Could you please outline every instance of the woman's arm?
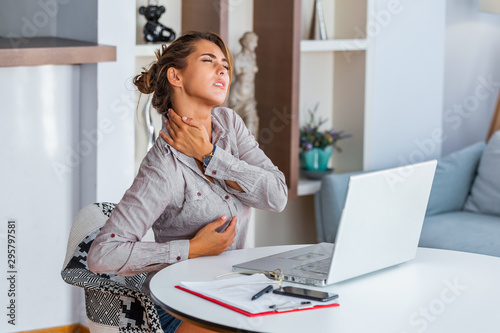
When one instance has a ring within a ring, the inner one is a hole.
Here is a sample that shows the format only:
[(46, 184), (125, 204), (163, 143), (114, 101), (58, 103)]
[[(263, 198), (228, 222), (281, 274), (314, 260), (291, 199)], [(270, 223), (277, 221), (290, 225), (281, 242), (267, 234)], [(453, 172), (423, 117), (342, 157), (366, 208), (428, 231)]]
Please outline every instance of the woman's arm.
[[(282, 211), (286, 205), (288, 192), (284, 175), (271, 161), (258, 146), (257, 142), (246, 127), (241, 117), (232, 110), (227, 108), (220, 108), (217, 112), (223, 112), (220, 117), (225, 117), (224, 124), (235, 133), (237, 149), (239, 154), (237, 158), (227, 151), (218, 146), (208, 166), (205, 171), (205, 175), (224, 181), (228, 185), (226, 190), (237, 197), (246, 205), (264, 210), (275, 211)], [(194, 157), (201, 162), (206, 153), (212, 151), (213, 146), (208, 139), (208, 135), (203, 125), (192, 118), (181, 118), (171, 109), (170, 119), (167, 123), (167, 129), (171, 137), (160, 131), (161, 137), (169, 144), (188, 156)]]
[(226, 181), (229, 186), (231, 181), (235, 183), (244, 191), (235, 190), (231, 185), (227, 190), (232, 194), (239, 198), (246, 205), (260, 209), (272, 211), (282, 211), (286, 205), (288, 192), (284, 175), (272, 162), (259, 147), (257, 142), (245, 125), (240, 116), (230, 109), (225, 108), (224, 111), (232, 122), (231, 125), (235, 129), (239, 158), (234, 157), (230, 152), (217, 147), (214, 156), (204, 173), (218, 179)]
[(234, 240), (235, 232), (236, 217), (234, 217), (227, 229), (223, 233), (219, 233), (214, 230), (224, 224), (226, 220), (224, 216), (205, 226), (190, 240), (176, 240), (164, 243), (148, 242), (141, 242), (142, 237), (164, 211), (171, 199), (171, 193), (177, 190), (170, 184), (168, 174), (169, 170), (164, 161), (160, 163), (159, 152), (153, 148), (144, 161), (132, 185), (118, 204), (94, 241), (88, 254), (88, 265), (91, 272), (124, 275), (133, 275), (143, 272), (157, 271), (169, 265), (189, 258), (206, 255), (217, 255), (228, 249)]
[(182, 240), (163, 243), (141, 242), (142, 237), (163, 212), (169, 201), (172, 191), (164, 170), (156, 160), (159, 158), (159, 153), (155, 151), (146, 157), (141, 166), (139, 172), (131, 186), (120, 201), (94, 241), (89, 252), (88, 259), (89, 268), (92, 272), (125, 275), (134, 275), (138, 273), (158, 270), (172, 263), (188, 258), (189, 240)]

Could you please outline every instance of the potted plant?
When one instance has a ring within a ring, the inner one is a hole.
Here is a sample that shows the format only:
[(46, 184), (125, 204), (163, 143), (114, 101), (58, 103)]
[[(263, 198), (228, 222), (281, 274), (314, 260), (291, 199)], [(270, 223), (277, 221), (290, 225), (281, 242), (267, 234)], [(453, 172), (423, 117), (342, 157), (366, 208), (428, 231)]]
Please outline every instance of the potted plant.
[(334, 150), (341, 152), (341, 148), (336, 145), (341, 140), (350, 137), (351, 135), (344, 134), (344, 131), (337, 132), (333, 128), (328, 130), (320, 131), (320, 127), (328, 120), (320, 117), (317, 119), (316, 114), (319, 104), (318, 102), (313, 110), (308, 110), (310, 117), (309, 121), (305, 125), (300, 128), (300, 156), (303, 168), (308, 171), (318, 171), (322, 172), (327, 171), (328, 162)]

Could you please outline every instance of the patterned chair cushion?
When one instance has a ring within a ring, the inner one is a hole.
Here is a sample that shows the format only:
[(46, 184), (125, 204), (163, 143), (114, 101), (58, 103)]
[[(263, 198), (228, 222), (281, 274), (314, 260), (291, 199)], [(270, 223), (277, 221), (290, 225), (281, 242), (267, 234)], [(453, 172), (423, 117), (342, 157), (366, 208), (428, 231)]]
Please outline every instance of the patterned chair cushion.
[[(61, 275), (64, 281), (73, 285), (84, 288), (85, 296), (86, 313), (89, 320), (97, 324), (116, 327), (119, 332), (144, 333), (163, 332), (154, 304), (148, 296), (141, 292), (141, 287), (146, 278), (146, 274), (142, 273), (134, 276), (127, 277), (115, 275), (99, 274), (90, 272), (87, 265), (87, 257), (91, 244), (114, 209), (115, 205), (111, 203), (97, 203), (83, 208), (74, 221), (69, 240), (67, 257)], [(84, 239), (80, 240), (87, 230), (92, 230)], [(96, 213), (99, 221), (95, 221)]]

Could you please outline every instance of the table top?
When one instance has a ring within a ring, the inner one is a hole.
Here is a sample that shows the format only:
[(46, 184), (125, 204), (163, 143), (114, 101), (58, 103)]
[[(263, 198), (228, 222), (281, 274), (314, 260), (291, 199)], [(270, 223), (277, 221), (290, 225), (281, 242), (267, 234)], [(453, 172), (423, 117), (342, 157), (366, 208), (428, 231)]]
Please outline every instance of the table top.
[(323, 288), (308, 286), (306, 288), (330, 291), (339, 294), (338, 307), (250, 318), (174, 287), (181, 281), (211, 281), (218, 275), (229, 272), (234, 264), (293, 249), (301, 246), (293, 245), (256, 248), (225, 252), (219, 256), (205, 257), (187, 260), (168, 267), (157, 273), (151, 280), (150, 287), (153, 298), (168, 311), (203, 324), (208, 324), (223, 331), (256, 332), (309, 332), (313, 331), (386, 333), (437, 332), (499, 332), (500, 326), (500, 258), (463, 252), (422, 248), (418, 248), (416, 258), (409, 262)]

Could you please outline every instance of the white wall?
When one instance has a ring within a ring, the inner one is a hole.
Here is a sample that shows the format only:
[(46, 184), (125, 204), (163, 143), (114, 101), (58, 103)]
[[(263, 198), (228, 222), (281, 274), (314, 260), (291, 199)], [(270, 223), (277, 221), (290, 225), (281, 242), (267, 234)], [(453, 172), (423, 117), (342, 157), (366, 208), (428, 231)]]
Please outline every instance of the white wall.
[[(0, 99), (2, 103), (0, 130), (2, 161), (0, 165), (0, 181), (2, 188), (0, 195), (0, 237), (2, 248), (7, 249), (7, 219), (17, 219), (17, 239), (16, 243), (17, 271), (16, 301), (17, 309), (15, 327), (7, 324), (6, 309), (0, 325), (0, 332), (14, 332), (81, 323), (86, 324), (82, 289), (68, 285), (62, 280), (60, 273), (65, 255), (68, 236), (73, 219), (81, 206), (97, 201), (118, 201), (132, 181), (134, 164), (133, 111), (135, 107), (133, 93), (126, 84), (133, 74), (135, 33), (134, 20), (135, 3), (131, 2), (103, 1), (88, 1), (50, 2), (52, 7), (41, 6), (47, 2), (38, 2), (10, 0), (0, 3), (0, 36), (11, 32), (28, 37), (48, 35), (92, 41), (117, 46), (117, 62), (110, 63), (67, 66), (44, 66), (0, 68)], [(5, 276), (0, 280), (1, 302), (6, 307), (8, 286)], [(8, 271), (6, 251), (0, 265), (4, 273)], [(27, 19), (38, 26), (26, 34)], [(69, 18), (75, 13), (79, 13), (73, 21)], [(123, 12), (117, 15), (117, 5)]]
[(443, 143), (443, 155), (457, 150), (475, 142), (484, 140), (487, 134), (493, 111), (497, 102), (500, 85), (500, 15), (478, 11), (478, 0), (448, 0), (447, 5), (446, 40), (444, 93), (443, 128), (445, 139)]
[[(0, 98), (2, 105), (0, 128), (0, 150), (2, 154), (0, 166), (0, 183), (2, 187), (0, 194), (0, 240), (3, 258), (0, 262), (3, 277), (0, 281), (1, 301), (4, 319), (0, 323), (0, 332), (13, 332), (65, 325), (79, 322), (81, 293), (62, 281), (60, 274), (66, 251), (67, 238), (71, 224), (79, 205), (79, 166), (72, 157), (78, 148), (79, 97), (80, 71), (78, 66), (39, 66), (31, 67), (0, 68)], [(15, 298), (17, 307), (15, 327), (7, 323), (6, 306), (10, 300), (7, 296), (8, 287), (6, 278), (7, 266), (7, 219), (17, 219), (16, 247), (17, 283)], [(58, 171), (60, 165), (71, 165), (73, 171), (62, 174)]]
[[(98, 44), (117, 45), (117, 61), (97, 64), (97, 93), (98, 109), (97, 128), (103, 139), (98, 143), (97, 158), (97, 164), (96, 201), (118, 202), (131, 184), (134, 177), (134, 152), (135, 142), (134, 138), (135, 94), (131, 81), (134, 75), (135, 57), (135, 3), (131, 1), (98, 1)], [(116, 12), (119, 7), (119, 16)]]
[(442, 125), (442, 101), (444, 66), (444, 46), (445, 0), (400, 1), (382, 0), (373, 3), (373, 10), (368, 21), (368, 32), (369, 44), (367, 54), (367, 91), (365, 115), (364, 158), (364, 170), (378, 169), (422, 161), (441, 156), (441, 144), (439, 135)]
[[(38, 66), (26, 67), (0, 68), (0, 98), (2, 102), (1, 129), (1, 140), (2, 162), (0, 168), (0, 181), (2, 188), (0, 195), (0, 217), (2, 221), (0, 229), (1, 248), (7, 250), (7, 219), (17, 219), (16, 249), (17, 273), (15, 299), (17, 308), (15, 326), (8, 324), (6, 315), (0, 324), (0, 332), (13, 332), (78, 323), (83, 312), (82, 290), (69, 286), (61, 280), (60, 272), (66, 251), (67, 237), (73, 219), (80, 206), (79, 176), (81, 171), (79, 137), (79, 128), (81, 67), (77, 66)], [(35, 2), (11, 0), (0, 3), (0, 35), (7, 36), (13, 33), (21, 37), (52, 36), (67, 37), (78, 28), (75, 38), (91, 41), (95, 40), (95, 25), (90, 24), (89, 17), (95, 14), (94, 2), (72, 2), (59, 5), (55, 2)], [(66, 15), (79, 6), (79, 18), (88, 24), (83, 29), (72, 22), (72, 26), (67, 26), (68, 21)], [(7, 292), (10, 288), (5, 278), (0, 281), (2, 305), (6, 305), (14, 297), (8, 297)], [(7, 251), (1, 263), (2, 271), (7, 273)]]

